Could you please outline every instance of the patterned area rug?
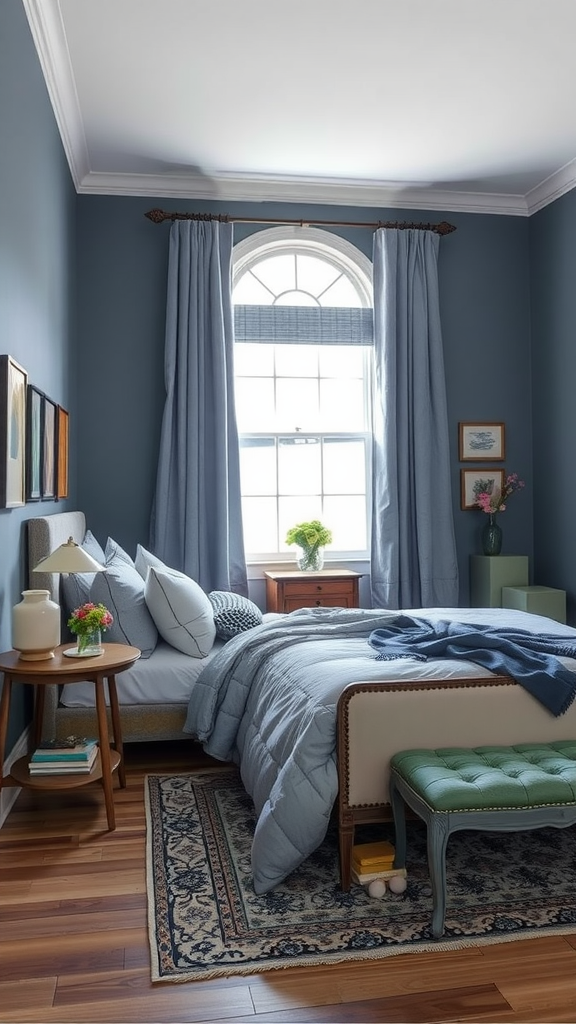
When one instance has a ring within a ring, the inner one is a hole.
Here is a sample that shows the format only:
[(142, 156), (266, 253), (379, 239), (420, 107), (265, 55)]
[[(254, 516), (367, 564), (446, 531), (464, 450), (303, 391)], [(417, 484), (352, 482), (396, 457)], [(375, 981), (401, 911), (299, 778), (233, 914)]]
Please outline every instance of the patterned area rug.
[[(146, 786), (148, 907), (153, 981), (185, 981), (258, 972), (285, 967), (381, 958), (400, 953), (436, 950), (576, 931), (576, 839), (574, 828), (510, 833), (457, 832), (449, 839), (447, 857), (448, 895), (445, 937), (433, 941), (430, 929), (432, 904), (426, 857), (426, 830), (420, 822), (408, 823), (408, 888), (401, 896), (387, 892), (382, 900), (371, 899), (365, 888), (354, 884), (347, 894), (339, 889), (336, 829), (331, 828), (322, 847), (278, 888), (260, 897), (253, 893), (250, 870), (250, 850), (255, 820), (253, 808), (235, 770), (224, 769), (172, 776), (148, 776)], [(377, 831), (363, 832), (357, 840), (394, 839), (391, 825)]]

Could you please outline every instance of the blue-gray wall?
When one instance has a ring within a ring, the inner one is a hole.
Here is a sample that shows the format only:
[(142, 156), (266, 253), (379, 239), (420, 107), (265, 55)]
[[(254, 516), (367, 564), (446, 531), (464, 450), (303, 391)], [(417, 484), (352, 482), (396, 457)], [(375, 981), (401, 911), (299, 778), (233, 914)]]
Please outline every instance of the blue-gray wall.
[[(441, 240), (440, 281), (453, 473), (453, 496), (461, 579), (461, 603), (468, 603), (468, 554), (479, 553), (483, 513), (460, 510), (460, 469), (458, 443), (458, 421), (506, 422), (506, 470), (518, 472), (526, 481), (526, 490), (512, 501), (501, 520), (504, 531), (504, 553), (532, 555), (532, 452), (528, 220), (518, 218), (419, 211), (259, 204), (227, 204), (153, 200), (147, 198), (80, 196), (78, 206), (78, 334), (79, 358), (78, 397), (82, 413), (78, 425), (81, 448), (92, 455), (79, 465), (78, 496), (100, 541), (110, 534), (132, 553), (137, 542), (147, 542), (164, 394), (163, 365), (164, 327), (169, 222), (157, 226), (145, 218), (145, 212), (160, 204), (165, 210), (226, 212), (238, 216), (377, 221), (388, 219), (451, 221), (458, 229)], [(372, 231), (363, 229), (334, 229), (371, 257)], [(236, 242), (257, 227), (235, 225)]]
[(535, 486), (533, 492), (535, 568), (539, 580), (543, 584), (567, 590), (569, 622), (576, 622), (576, 474), (575, 470), (576, 432), (576, 189), (530, 218), (531, 313), (533, 345), (532, 360), (533, 453)]
[[(54, 401), (73, 411), (73, 387), (72, 328), (74, 287), (75, 193), (21, 0), (2, 0), (0, 7), (0, 352), (10, 354), (28, 371), (29, 381), (47, 393)], [(67, 508), (67, 503), (41, 502), (10, 510), (0, 510), (0, 651), (11, 648), (11, 608), (20, 598), (20, 591), (27, 585), (25, 565), (25, 521), (32, 516)], [(14, 687), (8, 743), (9, 750), (24, 728), (28, 710), (23, 687)]]

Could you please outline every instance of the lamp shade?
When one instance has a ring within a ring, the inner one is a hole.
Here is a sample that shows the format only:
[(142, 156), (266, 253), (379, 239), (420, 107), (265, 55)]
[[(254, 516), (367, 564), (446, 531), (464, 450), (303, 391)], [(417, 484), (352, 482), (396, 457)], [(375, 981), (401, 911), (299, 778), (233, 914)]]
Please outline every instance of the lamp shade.
[(71, 538), (60, 546), (48, 556), (40, 561), (34, 568), (33, 572), (75, 573), (96, 572), (105, 571), (105, 567), (100, 564)]

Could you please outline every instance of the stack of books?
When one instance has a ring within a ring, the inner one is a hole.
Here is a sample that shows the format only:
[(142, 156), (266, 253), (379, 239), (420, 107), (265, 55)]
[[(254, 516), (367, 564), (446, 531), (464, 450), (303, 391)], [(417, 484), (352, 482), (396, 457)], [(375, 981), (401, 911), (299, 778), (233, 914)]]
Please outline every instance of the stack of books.
[(406, 876), (406, 869), (394, 869), (395, 850), (393, 845), (386, 841), (355, 845), (352, 850), (351, 867), (351, 873), (354, 881), (361, 884), (365, 884), (378, 878), (385, 879), (397, 875)]
[(75, 742), (75, 744), (58, 746), (51, 743), (43, 744), (35, 750), (28, 765), (31, 776), (59, 774), (87, 774), (91, 771), (97, 756), (98, 750), (97, 740), (88, 739)]

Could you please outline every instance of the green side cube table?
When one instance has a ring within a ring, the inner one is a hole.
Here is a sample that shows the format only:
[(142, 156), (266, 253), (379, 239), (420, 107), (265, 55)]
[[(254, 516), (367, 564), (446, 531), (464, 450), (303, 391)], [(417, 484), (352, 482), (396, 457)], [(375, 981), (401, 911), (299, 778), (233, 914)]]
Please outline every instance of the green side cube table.
[(470, 559), (470, 587), (471, 607), (502, 607), (502, 588), (507, 587), (523, 587), (528, 585), (529, 563), (528, 555), (499, 555), (495, 556), (473, 555)]
[(566, 591), (543, 586), (504, 586), (502, 590), (502, 607), (516, 609), (548, 617), (562, 623), (566, 623)]

